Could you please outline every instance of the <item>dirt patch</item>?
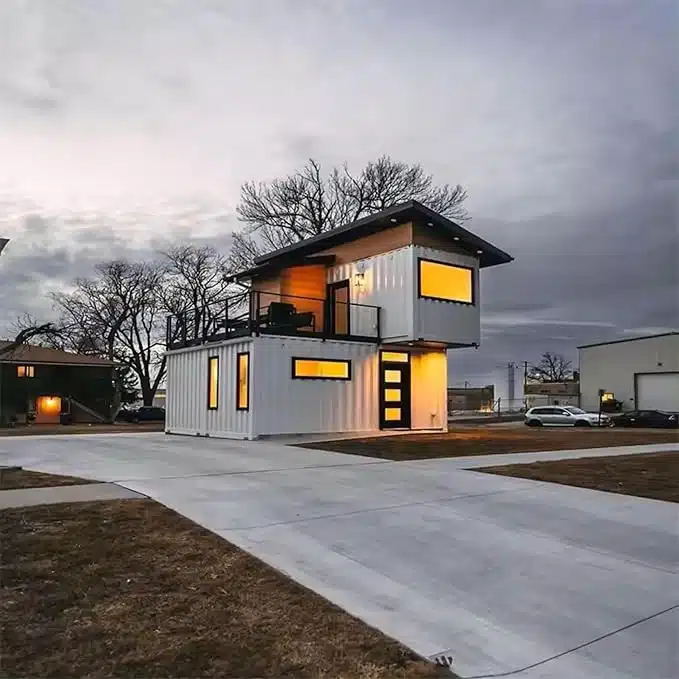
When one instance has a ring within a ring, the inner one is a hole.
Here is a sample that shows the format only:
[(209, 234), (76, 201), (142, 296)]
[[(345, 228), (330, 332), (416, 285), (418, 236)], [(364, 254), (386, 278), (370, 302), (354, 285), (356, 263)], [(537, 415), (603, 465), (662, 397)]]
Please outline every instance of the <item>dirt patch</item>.
[(0, 491), (7, 490), (27, 488), (49, 487), (88, 484), (97, 482), (75, 477), (54, 475), (26, 470), (13, 470), (0, 470)]
[(550, 461), (473, 469), (476, 471), (557, 483), (679, 503), (679, 450), (670, 452)]
[(142, 424), (122, 423), (104, 424), (44, 425), (23, 426), (12, 428), (0, 428), (0, 437), (7, 436), (61, 435), (78, 434), (100, 434), (125, 433), (162, 432), (165, 428), (164, 423), (148, 423)]
[(0, 512), (3, 565), (0, 594), (1, 662), (4, 677), (86, 676), (91, 677), (270, 677), (370, 679), (396, 678), (411, 679), (443, 676), (440, 667), (421, 661), (409, 650), (213, 534), (164, 507), (145, 499), (36, 507)]
[(659, 430), (643, 430), (548, 428), (533, 429), (520, 425), (514, 427), (460, 427), (445, 433), (417, 434), (385, 437), (375, 437), (306, 444), (302, 447), (326, 450), (397, 461), (513, 453), (546, 451), (677, 442), (679, 437), (676, 432)]

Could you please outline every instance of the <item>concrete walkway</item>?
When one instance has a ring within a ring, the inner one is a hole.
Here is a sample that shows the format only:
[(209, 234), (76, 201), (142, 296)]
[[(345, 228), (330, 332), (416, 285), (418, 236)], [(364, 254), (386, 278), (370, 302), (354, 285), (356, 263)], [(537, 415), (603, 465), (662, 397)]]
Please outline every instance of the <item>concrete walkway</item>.
[[(507, 675), (548, 679), (669, 679), (677, 674), (676, 640), (679, 604), (677, 506), (669, 503), (468, 471), (469, 467), (545, 458), (620, 454), (620, 449), (498, 456), (397, 463), (279, 445), (149, 435), (0, 439), (0, 464), (19, 464), (29, 469), (113, 481), (158, 500), (268, 562), (425, 656), (452, 655), (455, 671), (463, 677)], [(643, 448), (646, 452), (676, 448), (663, 445)]]
[(89, 484), (5, 490), (0, 491), (0, 510), (4, 509), (51, 504), (108, 500), (131, 499), (143, 499), (144, 496), (129, 489), (112, 483), (96, 483)]

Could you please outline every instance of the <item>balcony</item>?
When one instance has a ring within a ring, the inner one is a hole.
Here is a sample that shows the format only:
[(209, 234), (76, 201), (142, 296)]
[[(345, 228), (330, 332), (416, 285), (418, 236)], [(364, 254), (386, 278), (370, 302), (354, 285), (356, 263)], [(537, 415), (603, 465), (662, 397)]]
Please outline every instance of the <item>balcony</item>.
[(171, 350), (239, 337), (263, 334), (370, 342), (380, 343), (380, 307), (369, 305), (287, 295), (269, 292), (249, 291), (210, 305), (168, 317), (166, 328), (166, 346)]

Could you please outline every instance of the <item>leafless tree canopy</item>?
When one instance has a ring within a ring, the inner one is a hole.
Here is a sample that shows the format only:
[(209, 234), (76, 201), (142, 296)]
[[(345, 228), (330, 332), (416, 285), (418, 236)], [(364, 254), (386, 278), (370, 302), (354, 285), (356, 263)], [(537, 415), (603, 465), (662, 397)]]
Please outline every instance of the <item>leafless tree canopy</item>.
[(426, 173), (420, 164), (410, 165), (396, 161), (385, 155), (367, 164), (359, 174), (352, 174), (346, 164), (341, 168), (334, 168), (326, 177), (317, 161), (310, 159), (300, 171), (268, 183), (247, 183), (242, 186), (240, 203), (237, 210), (243, 225), (242, 231), (235, 233), (229, 263), (232, 270), (241, 270), (250, 266), (254, 257), (316, 235), (397, 204), (413, 199), (450, 218), (459, 221), (467, 219), (468, 215), (463, 205), (467, 195), (462, 186), (435, 185), (432, 175)]
[(12, 353), (18, 348), (29, 343), (40, 342), (49, 342), (57, 338), (60, 334), (58, 328), (52, 323), (37, 324), (32, 318), (26, 315), (18, 324), (18, 332), (12, 341), (0, 347), (0, 357), (8, 355)]
[(543, 382), (562, 382), (571, 379), (573, 376), (572, 362), (568, 360), (562, 355), (549, 352), (545, 352), (538, 363), (530, 368), (530, 374), (533, 378)]

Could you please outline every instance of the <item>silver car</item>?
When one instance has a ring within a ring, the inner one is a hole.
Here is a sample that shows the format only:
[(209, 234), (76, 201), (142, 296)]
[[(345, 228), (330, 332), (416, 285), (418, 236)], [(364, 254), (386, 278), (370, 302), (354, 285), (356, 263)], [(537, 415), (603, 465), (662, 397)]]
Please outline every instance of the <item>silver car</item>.
[(611, 418), (605, 414), (593, 413), (587, 412), (579, 408), (572, 406), (541, 406), (529, 409), (525, 415), (524, 423), (528, 426), (578, 426), (582, 427), (603, 426), (607, 427), (611, 425)]

